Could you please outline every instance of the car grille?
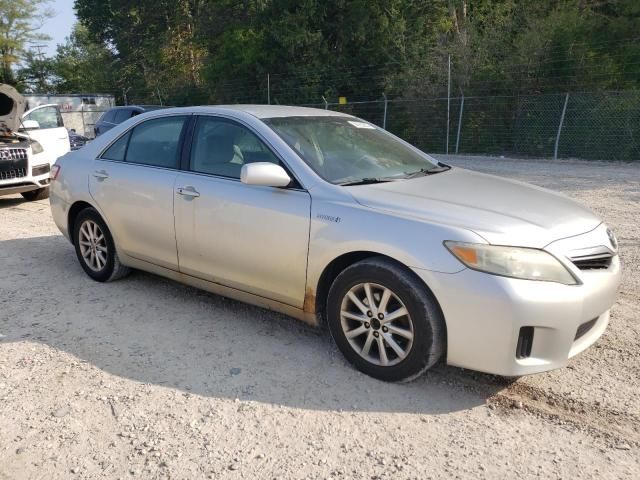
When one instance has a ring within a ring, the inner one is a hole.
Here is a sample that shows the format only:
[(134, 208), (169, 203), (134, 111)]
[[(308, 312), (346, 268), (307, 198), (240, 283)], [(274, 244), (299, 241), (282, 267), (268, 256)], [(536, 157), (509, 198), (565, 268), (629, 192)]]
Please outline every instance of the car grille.
[(24, 168), (17, 168), (19, 169), (14, 169), (6, 171), (0, 171), (0, 180), (6, 180), (25, 177), (26, 175), (26, 169)]
[(5, 180), (25, 177), (27, 175), (28, 159), (26, 149), (18, 148), (5, 148), (0, 150), (0, 180)]
[(610, 266), (613, 258), (613, 254), (609, 253), (600, 253), (600, 254), (580, 256), (572, 257), (571, 260), (577, 268), (581, 270), (585, 270), (608, 269)]
[(4, 149), (0, 149), (0, 161), (7, 160), (27, 160), (27, 150), (20, 148), (6, 148)]

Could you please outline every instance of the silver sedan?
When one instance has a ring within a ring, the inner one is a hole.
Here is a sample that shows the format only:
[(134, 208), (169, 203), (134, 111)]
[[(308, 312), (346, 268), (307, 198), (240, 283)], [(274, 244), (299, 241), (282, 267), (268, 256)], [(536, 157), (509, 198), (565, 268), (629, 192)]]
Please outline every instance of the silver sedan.
[(356, 368), (373, 377), (390, 381), (411, 379), (438, 362), (506, 376), (518, 376), (557, 368), (594, 343), (605, 330), (621, 277), (616, 238), (597, 216), (564, 196), (533, 186), (445, 165), (378, 127), (349, 115), (307, 108), (262, 106), (228, 106), (169, 109), (147, 113), (128, 120), (78, 151), (62, 156), (52, 169), (51, 210), (58, 227), (74, 246), (81, 266), (92, 279), (102, 282), (119, 279), (135, 267), (203, 289), (284, 313), (314, 325), (326, 324), (339, 349)]

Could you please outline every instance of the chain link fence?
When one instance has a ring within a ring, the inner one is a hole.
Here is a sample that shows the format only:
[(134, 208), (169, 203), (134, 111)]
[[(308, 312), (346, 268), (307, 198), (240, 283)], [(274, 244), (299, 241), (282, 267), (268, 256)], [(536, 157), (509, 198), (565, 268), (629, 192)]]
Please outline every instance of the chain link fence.
[[(570, 158), (635, 161), (640, 159), (640, 91), (619, 91), (615, 92), (583, 92), (535, 95), (447, 97), (415, 99), (380, 99), (342, 103), (324, 101), (313, 103), (298, 103), (302, 105), (347, 113), (363, 118), (388, 130), (427, 152), (549, 158)], [(81, 111), (63, 112), (65, 125), (90, 138), (94, 136), (92, 128), (106, 109), (94, 107)], [(179, 105), (190, 104), (181, 97), (174, 103), (169, 95), (165, 103)]]
[(79, 134), (83, 135), (89, 138), (93, 138), (95, 136), (94, 127), (99, 119), (107, 109), (105, 108), (94, 108), (90, 109), (75, 111), (62, 111), (61, 113), (65, 127), (70, 130), (74, 130)]
[(640, 91), (623, 91), (619, 92), (590, 92), (511, 96), (460, 97), (410, 100), (380, 100), (342, 104), (336, 103), (320, 103), (309, 105), (356, 115), (385, 128), (427, 152), (516, 156), (550, 158), (571, 158), (632, 161), (640, 159)]

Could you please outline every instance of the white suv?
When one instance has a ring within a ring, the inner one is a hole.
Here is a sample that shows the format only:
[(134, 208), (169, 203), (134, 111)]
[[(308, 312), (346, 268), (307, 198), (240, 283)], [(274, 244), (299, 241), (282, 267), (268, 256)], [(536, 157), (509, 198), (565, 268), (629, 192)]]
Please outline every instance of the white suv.
[(39, 200), (47, 198), (49, 194), (49, 173), (55, 160), (71, 150), (68, 133), (64, 126), (58, 106), (54, 104), (40, 106), (24, 112), (26, 101), (12, 86), (0, 85), (0, 196), (19, 193), (27, 200)]

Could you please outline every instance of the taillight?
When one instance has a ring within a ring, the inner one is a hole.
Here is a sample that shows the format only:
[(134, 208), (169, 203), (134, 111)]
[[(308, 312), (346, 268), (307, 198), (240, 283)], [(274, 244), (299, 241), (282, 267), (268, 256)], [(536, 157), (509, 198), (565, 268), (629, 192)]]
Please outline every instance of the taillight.
[(58, 176), (60, 172), (61, 168), (59, 165), (54, 164), (51, 168), (50, 173), (50, 178), (52, 181), (57, 179)]

